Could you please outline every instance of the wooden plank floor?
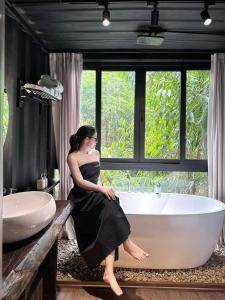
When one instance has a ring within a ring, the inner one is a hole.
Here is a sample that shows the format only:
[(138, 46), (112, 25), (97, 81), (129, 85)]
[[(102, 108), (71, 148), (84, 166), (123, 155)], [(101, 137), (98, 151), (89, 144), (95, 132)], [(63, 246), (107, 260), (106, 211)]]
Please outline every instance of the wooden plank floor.
[(58, 287), (57, 292), (57, 300), (102, 300), (100, 299), (109, 300), (119, 299), (124, 300), (225, 300), (225, 292), (213, 291), (200, 291), (178, 290), (159, 289), (147, 288), (138, 288), (126, 287), (122, 288), (124, 293), (122, 296), (118, 297), (114, 295), (110, 288), (106, 287)]

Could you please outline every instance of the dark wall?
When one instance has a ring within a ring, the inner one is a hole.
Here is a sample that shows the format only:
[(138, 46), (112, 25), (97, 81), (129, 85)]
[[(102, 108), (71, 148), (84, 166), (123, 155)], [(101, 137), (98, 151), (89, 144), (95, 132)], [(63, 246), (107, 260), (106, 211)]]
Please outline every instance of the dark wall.
[(49, 73), (48, 54), (37, 45), (28, 34), (23, 31), (18, 23), (9, 17), (6, 17), (5, 66), (5, 81), (9, 102), (9, 123), (6, 141), (4, 145), (3, 163), (4, 173), (4, 187), (8, 188), (12, 187), (16, 188), (20, 191), (34, 188), (36, 180), (42, 172), (46, 170), (48, 165), (49, 141), (49, 123), (50, 107), (34, 102), (30, 100), (26, 100), (22, 107), (18, 107), (17, 99), (18, 95), (17, 90), (17, 84), (20, 79), (25, 83), (37, 83), (41, 75)]

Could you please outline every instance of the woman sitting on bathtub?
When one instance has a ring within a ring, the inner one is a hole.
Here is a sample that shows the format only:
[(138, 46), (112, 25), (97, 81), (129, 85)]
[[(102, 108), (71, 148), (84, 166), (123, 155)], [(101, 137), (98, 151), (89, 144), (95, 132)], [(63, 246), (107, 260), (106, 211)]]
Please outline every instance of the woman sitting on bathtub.
[(67, 161), (73, 178), (74, 186), (69, 194), (68, 199), (74, 203), (74, 208), (72, 214), (74, 221), (76, 234), (79, 250), (81, 254), (90, 268), (96, 268), (105, 258), (105, 271), (103, 276), (103, 280), (110, 285), (116, 295), (122, 295), (122, 291), (118, 284), (114, 275), (114, 260), (118, 260), (118, 246), (123, 243), (124, 248), (134, 259), (141, 260), (149, 256), (149, 255), (135, 244), (129, 239), (130, 231), (130, 225), (119, 203), (119, 199), (115, 195), (114, 191), (110, 187), (102, 186), (99, 180), (100, 170), (100, 159), (99, 152), (95, 149), (97, 141), (97, 134), (95, 128), (87, 125), (79, 128), (76, 134), (70, 136), (70, 149)]

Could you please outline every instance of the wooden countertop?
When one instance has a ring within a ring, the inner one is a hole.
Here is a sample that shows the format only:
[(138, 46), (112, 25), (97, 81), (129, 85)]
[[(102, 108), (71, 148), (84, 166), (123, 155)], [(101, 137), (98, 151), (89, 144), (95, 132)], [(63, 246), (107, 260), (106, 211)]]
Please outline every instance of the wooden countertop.
[(3, 266), (2, 270), (3, 278), (3, 297), (7, 299), (17, 299), (25, 289), (37, 271), (39, 267), (53, 245), (62, 229), (73, 208), (70, 202), (66, 200), (56, 200), (56, 206), (57, 208), (55, 217), (51, 223), (45, 228), (30, 238), (22, 241), (11, 244), (3, 245)]

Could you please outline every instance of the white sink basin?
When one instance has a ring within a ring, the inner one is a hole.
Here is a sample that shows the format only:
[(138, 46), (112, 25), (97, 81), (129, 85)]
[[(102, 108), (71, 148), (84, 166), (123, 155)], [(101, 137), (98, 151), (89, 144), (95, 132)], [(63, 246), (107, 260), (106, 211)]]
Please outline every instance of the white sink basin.
[(56, 210), (56, 206), (55, 201), (51, 194), (45, 192), (37, 191), (31, 191), (27, 192), (23, 192), (9, 195), (3, 197), (3, 243), (10, 243), (22, 240), (27, 238), (35, 234), (45, 227), (51, 222), (55, 215)]

